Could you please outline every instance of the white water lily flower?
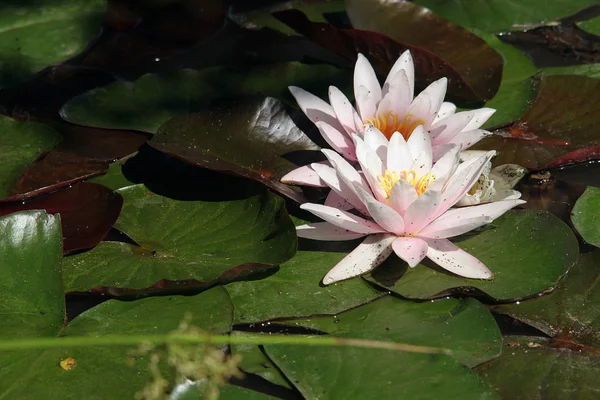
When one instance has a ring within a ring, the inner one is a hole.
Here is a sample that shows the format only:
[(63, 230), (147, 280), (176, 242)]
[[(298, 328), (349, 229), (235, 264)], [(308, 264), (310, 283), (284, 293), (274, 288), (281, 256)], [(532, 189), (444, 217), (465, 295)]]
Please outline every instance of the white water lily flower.
[[(406, 51), (397, 60), (390, 71), (382, 87), (369, 61), (362, 54), (358, 55), (354, 73), (354, 93), (356, 104), (356, 110), (349, 99), (336, 87), (329, 86), (329, 103), (298, 87), (289, 88), (302, 110), (318, 128), (323, 137), (331, 147), (349, 161), (357, 161), (353, 135), (363, 136), (366, 127), (379, 131), (380, 135), (372, 135), (373, 143), (369, 143), (373, 148), (385, 145), (395, 132), (400, 132), (407, 141), (417, 126), (423, 126), (430, 136), (435, 160), (441, 157), (448, 144), (459, 144), (464, 149), (476, 143), (488, 133), (480, 128), (496, 110), (487, 108), (458, 112), (452, 103), (443, 101), (446, 93), (447, 79), (443, 78), (432, 83), (413, 99), (414, 93), (414, 66), (410, 52)], [(315, 186), (326, 186), (310, 166), (303, 166), (288, 173), (280, 180), (285, 183)]]
[[(520, 198), (520, 193), (512, 189), (520, 179), (524, 177), (528, 170), (523, 167), (515, 164), (506, 164), (498, 166), (492, 169), (492, 164), (490, 160), (485, 166), (480, 177), (475, 184), (456, 205), (457, 207), (466, 206), (505, 200), (516, 199)], [(460, 152), (460, 162), (466, 162), (484, 155), (487, 151), (475, 150), (469, 150)]]
[(393, 252), (413, 267), (427, 257), (446, 270), (464, 277), (489, 280), (494, 276), (482, 262), (450, 242), (448, 238), (463, 234), (488, 223), (524, 201), (515, 199), (474, 206), (451, 209), (475, 184), (494, 152), (490, 151), (470, 161), (459, 163), (460, 145), (452, 145), (438, 161), (433, 163), (431, 139), (423, 126), (417, 126), (407, 142), (399, 132), (392, 136), (384, 155), (380, 146), (373, 146), (376, 130), (368, 128), (363, 138), (353, 135), (358, 161), (362, 169), (362, 174), (336, 152), (326, 149), (322, 150), (331, 165), (312, 164), (315, 173), (341, 198), (355, 209), (356, 213), (325, 205), (306, 203), (300, 207), (327, 221), (307, 224), (297, 227), (297, 236), (317, 240), (347, 240), (367, 236), (360, 245), (327, 273), (323, 280), (324, 285), (360, 275), (376, 267)]

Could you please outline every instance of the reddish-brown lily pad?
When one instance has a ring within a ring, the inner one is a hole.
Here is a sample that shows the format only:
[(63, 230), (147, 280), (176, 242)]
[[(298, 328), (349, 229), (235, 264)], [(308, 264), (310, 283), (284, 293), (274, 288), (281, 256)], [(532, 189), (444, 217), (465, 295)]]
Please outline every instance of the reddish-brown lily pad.
[[(285, 110), (282, 103), (273, 98), (267, 97), (240, 101), (210, 108), (200, 113), (180, 116), (165, 123), (148, 143), (158, 150), (196, 165), (218, 171), (225, 171), (256, 180), (296, 201), (303, 202), (304, 198), (300, 192), (291, 187), (280, 182), (280, 178), (296, 166), (281, 156), (293, 152), (302, 154), (306, 150), (319, 149), (294, 123)], [(308, 158), (303, 164), (309, 163)]]
[(516, 163), (531, 169), (545, 168), (554, 160), (580, 148), (600, 145), (600, 114), (597, 107), (600, 102), (600, 80), (583, 76), (569, 75), (559, 75), (555, 76), (546, 76), (541, 79), (539, 90), (534, 103), (519, 121), (504, 128), (494, 131), (495, 135), (488, 137), (475, 146), (481, 149), (496, 149), (500, 153), (494, 161), (498, 164)]
[[(412, 2), (376, 0), (367, 2), (360, 0), (345, 0), (348, 15), (354, 28), (378, 32), (388, 36), (399, 43), (423, 49), (434, 54), (445, 62), (445, 70), (454, 69), (457, 73), (444, 75), (449, 78), (448, 97), (452, 101), (471, 102), (480, 102), (491, 99), (499, 89), (502, 76), (503, 58), (483, 40), (461, 27)], [(415, 54), (416, 72), (430, 75), (431, 71), (423, 68), (420, 54)]]
[(23, 201), (3, 202), (0, 206), (0, 217), (17, 211), (42, 209), (51, 214), (60, 214), (63, 234), (63, 253), (70, 253), (77, 250), (94, 247), (104, 238), (118, 217), (124, 200), (120, 195), (101, 185), (92, 183), (80, 183), (50, 194)]

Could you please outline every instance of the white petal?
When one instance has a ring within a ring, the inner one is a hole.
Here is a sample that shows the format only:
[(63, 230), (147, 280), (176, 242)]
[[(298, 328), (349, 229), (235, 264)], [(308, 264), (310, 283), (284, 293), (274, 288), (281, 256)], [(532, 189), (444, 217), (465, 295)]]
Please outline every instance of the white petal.
[(363, 141), (376, 153), (385, 166), (387, 163), (387, 156), (388, 146), (389, 142), (383, 133), (373, 126), (370, 125), (365, 128)]
[(420, 237), (434, 238), (435, 239), (452, 237), (463, 234), (479, 227), (492, 221), (517, 205), (525, 203), (523, 200), (507, 200), (497, 202), (474, 206), (452, 209), (443, 214), (418, 233)]
[(432, 167), (432, 148), (430, 139), (428, 134), (424, 129), (422, 125), (416, 127), (412, 134), (409, 138), (407, 142), (408, 147), (414, 161), (409, 170), (414, 170), (418, 176), (422, 176), (425, 174), (430, 172)]
[(387, 165), (387, 170), (399, 172), (403, 170), (409, 170), (413, 162), (414, 161), (407, 144), (403, 136), (400, 132), (397, 132), (392, 135), (388, 146)]
[(435, 212), (441, 204), (442, 193), (431, 190), (426, 190), (423, 194), (416, 199), (407, 209), (404, 216), (405, 226), (405, 231), (408, 233), (414, 233), (419, 231), (435, 218)]
[(475, 115), (472, 111), (463, 111), (452, 115), (449, 117), (436, 123), (432, 128), (432, 143), (438, 144), (442, 144), (450, 142), (453, 139), (471, 122)]
[(411, 268), (414, 267), (422, 261), (427, 256), (428, 245), (425, 240), (415, 237), (399, 237), (393, 242), (392, 247), (397, 256), (408, 263)]
[(366, 121), (367, 119), (375, 117), (377, 109), (377, 104), (373, 96), (365, 86), (359, 86), (355, 91), (355, 99), (357, 108), (362, 122)]
[(312, 169), (310, 165), (306, 165), (295, 169), (289, 172), (280, 179), (281, 182), (288, 184), (293, 184), (310, 186), (319, 187), (326, 187), (327, 185), (324, 181), (320, 179), (317, 173)]
[(453, 103), (449, 102), (443, 102), (434, 121), (434, 125), (439, 121), (455, 113), (456, 111), (456, 107)]
[(479, 260), (463, 250), (456, 246), (447, 239), (426, 239), (429, 246), (427, 256), (430, 259), (441, 267), (459, 276), (476, 279), (492, 279), (494, 274)]
[(357, 135), (353, 135), (353, 137), (356, 149), (356, 157), (357, 157), (363, 173), (373, 193), (374, 193), (378, 200), (382, 200), (386, 198), (387, 194), (379, 182), (378, 176), (383, 175), (384, 173), (384, 166), (382, 162), (373, 150), (362, 141)]
[(414, 66), (412, 57), (409, 50), (402, 53), (402, 54), (394, 64), (391, 69), (388, 75), (384, 84), (384, 90), (387, 89), (386, 84), (388, 84), (387, 86), (396, 78), (398, 73), (403, 72), (407, 78), (408, 90), (409, 97), (411, 100), (414, 96)]
[(358, 233), (343, 229), (327, 222), (317, 222), (303, 225), (296, 227), (297, 236), (303, 238), (326, 241), (341, 241), (357, 239), (366, 235), (362, 233)]
[(346, 200), (339, 194), (335, 191), (331, 190), (328, 194), (325, 200), (324, 205), (336, 208), (343, 210), (349, 210), (355, 207)]
[(360, 217), (345, 211), (318, 204), (310, 203), (305, 203), (300, 206), (301, 209), (306, 210), (323, 219), (341, 228), (349, 230), (354, 232), (367, 234), (384, 232), (386, 231), (373, 222)]
[[(347, 187), (354, 191), (354, 183), (358, 184), (366, 190), (370, 190), (368, 185), (360, 174), (344, 159), (339, 154), (327, 149), (322, 149), (323, 154), (327, 157), (329, 161), (336, 170), (339, 179), (347, 185)], [(361, 208), (356, 205), (354, 206), (362, 213), (367, 213), (366, 207), (363, 204)]]
[(385, 116), (390, 111), (394, 113), (401, 119), (407, 114), (413, 98), (412, 87), (409, 83), (409, 79), (404, 71), (400, 71), (393, 79), (385, 84), (383, 97), (377, 108), (377, 114), (381, 113)]
[(409, 112), (415, 115), (416, 117), (425, 121), (425, 128), (428, 129), (432, 126), (434, 120), (443, 102), (446, 93), (447, 85), (447, 79), (445, 77), (433, 82), (415, 98)]
[(355, 132), (354, 114), (356, 113), (351, 103), (345, 95), (336, 87), (330, 85), (329, 90), (329, 99), (332, 107), (338, 120), (349, 135)]
[(318, 121), (322, 121), (339, 130), (343, 129), (337, 118), (333, 109), (328, 103), (316, 96), (298, 87), (290, 86), (289, 90), (296, 100), (300, 108), (315, 125)]
[(350, 253), (328, 272), (323, 279), (323, 284), (328, 285), (332, 283), (358, 276), (375, 268), (388, 258), (392, 251), (392, 244), (396, 237), (388, 234), (378, 234), (374, 235), (370, 235), (354, 250)]
[(457, 144), (461, 145), (463, 149), (467, 149), (475, 144), (485, 137), (491, 135), (491, 133), (487, 131), (479, 129), (474, 130), (461, 132), (452, 139), (449, 143)]
[(371, 115), (365, 117), (363, 106), (359, 101), (358, 96), (362, 86), (365, 88), (374, 103), (377, 104), (382, 98), (381, 88), (375, 72), (366, 57), (359, 53), (355, 66), (354, 75), (354, 90), (358, 109), (363, 121)]
[(392, 188), (390, 195), (390, 203), (391, 207), (403, 217), (408, 207), (419, 197), (414, 187), (407, 182), (403, 180), (399, 180)]
[(520, 165), (514, 164), (503, 164), (492, 169), (490, 173), (490, 179), (494, 179), (496, 190), (507, 190), (511, 189), (527, 174), (528, 170)]
[(315, 123), (321, 134), (328, 144), (335, 150), (340, 153), (345, 157), (351, 160), (356, 160), (355, 155), (354, 145), (350, 137), (343, 130), (339, 130), (328, 124), (322, 121), (320, 121)]
[(387, 231), (399, 235), (404, 234), (404, 222), (401, 216), (391, 207), (377, 200), (370, 194), (357, 185), (355, 188), (359, 196), (368, 209), (370, 215), (377, 224)]
[(466, 131), (477, 129), (481, 127), (497, 110), (490, 108), (482, 108), (480, 109), (472, 110), (474, 116), (469, 123), (463, 130)]
[[(362, 202), (355, 193), (353, 188), (349, 188), (345, 182), (341, 181), (335, 169), (326, 165), (312, 164), (313, 169), (326, 184), (332, 189), (331, 193), (335, 193), (355, 208), (365, 209)], [(337, 207), (333, 204), (326, 203), (325, 205), (346, 210), (349, 208), (343, 207)]]

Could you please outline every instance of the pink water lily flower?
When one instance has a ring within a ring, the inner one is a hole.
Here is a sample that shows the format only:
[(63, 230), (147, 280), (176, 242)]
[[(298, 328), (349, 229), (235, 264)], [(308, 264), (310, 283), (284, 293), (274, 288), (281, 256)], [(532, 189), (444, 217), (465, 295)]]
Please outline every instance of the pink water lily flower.
[[(329, 103), (298, 87), (289, 88), (302, 110), (318, 128), (323, 137), (331, 147), (349, 161), (357, 161), (354, 141), (352, 135), (363, 136), (366, 125), (381, 133), (375, 140), (387, 142), (395, 132), (399, 132), (407, 141), (417, 126), (423, 126), (431, 138), (434, 161), (441, 157), (443, 148), (449, 144), (459, 144), (464, 149), (476, 143), (488, 133), (480, 128), (496, 110), (487, 108), (458, 112), (452, 103), (443, 101), (446, 93), (447, 79), (443, 78), (432, 83), (413, 99), (414, 93), (414, 66), (410, 52), (406, 51), (397, 60), (390, 71), (382, 87), (369, 61), (362, 54), (358, 55), (354, 73), (354, 93), (356, 105), (356, 110), (349, 99), (336, 87), (329, 86)], [(303, 166), (283, 176), (282, 182), (286, 183), (315, 186), (326, 186), (310, 166)]]
[(297, 226), (297, 236), (317, 240), (348, 240), (366, 236), (365, 240), (324, 276), (323, 283), (328, 284), (363, 274), (383, 262), (393, 251), (413, 268), (426, 257), (450, 272), (467, 278), (490, 279), (494, 276), (482, 262), (450, 242), (448, 238), (463, 234), (492, 221), (510, 209), (525, 202), (518, 198), (459, 208), (452, 208), (478, 180), (484, 168), (495, 152), (486, 152), (482, 156), (460, 163), (459, 158), (460, 144), (451, 145), (437, 162), (433, 162), (431, 139), (424, 126), (417, 126), (407, 141), (401, 133), (393, 134), (388, 146), (377, 146), (374, 135), (381, 134), (368, 126), (363, 138), (355, 135), (356, 156), (362, 170), (361, 174), (346, 160), (334, 151), (322, 149), (330, 164), (312, 164), (315, 173), (337, 194), (353, 207), (354, 213), (326, 205), (307, 203), (300, 206), (326, 221)]

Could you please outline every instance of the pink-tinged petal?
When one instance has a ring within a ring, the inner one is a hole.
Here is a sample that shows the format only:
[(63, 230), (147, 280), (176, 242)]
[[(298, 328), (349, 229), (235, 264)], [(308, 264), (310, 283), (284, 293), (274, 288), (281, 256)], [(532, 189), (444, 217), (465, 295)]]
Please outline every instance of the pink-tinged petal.
[(414, 233), (419, 231), (435, 218), (435, 212), (441, 204), (442, 193), (431, 190), (427, 190), (412, 203), (407, 209), (404, 215), (405, 227), (406, 233)]
[(408, 50), (402, 54), (394, 64), (391, 69), (388, 75), (384, 84), (384, 94), (387, 94), (389, 91), (389, 86), (393, 81), (397, 77), (398, 73), (403, 72), (407, 79), (407, 93), (410, 100), (414, 97), (414, 66), (412, 56)]
[(416, 127), (407, 142), (408, 147), (414, 161), (411, 166), (410, 170), (414, 170), (419, 177), (431, 171), (432, 165), (432, 148), (429, 136), (422, 125)]
[(387, 159), (387, 170), (399, 172), (403, 170), (409, 170), (414, 160), (411, 154), (406, 141), (401, 133), (397, 132), (392, 135), (389, 141)]
[(464, 131), (455, 136), (449, 143), (456, 144), (460, 144), (464, 150), (472, 146), (488, 135), (491, 135), (491, 133), (487, 131), (479, 129), (468, 131)]
[(373, 126), (369, 125), (365, 130), (363, 139), (365, 144), (369, 146), (377, 155), (385, 166), (387, 163), (388, 140), (383, 133)]
[(480, 128), (497, 110), (490, 108), (482, 108), (480, 109), (472, 110), (474, 116), (464, 129), (464, 131), (474, 130)]
[(327, 222), (317, 222), (303, 225), (296, 227), (297, 236), (302, 238), (325, 241), (341, 241), (357, 239), (366, 235), (367, 234), (353, 232), (334, 225)]
[(315, 123), (321, 134), (328, 144), (335, 150), (341, 154), (345, 157), (353, 161), (356, 160), (354, 152), (354, 145), (350, 137), (346, 133), (339, 130), (324, 122), (320, 121)]
[[(369, 187), (363, 178), (356, 170), (356, 169), (337, 153), (327, 149), (322, 149), (323, 154), (327, 157), (329, 161), (335, 169), (341, 182), (343, 182), (354, 192), (354, 184), (358, 184), (368, 191)], [(360, 213), (367, 213), (366, 207), (363, 205), (359, 207), (355, 205)]]
[(362, 121), (362, 122), (366, 122), (368, 118), (372, 118), (376, 116), (377, 104), (373, 96), (365, 86), (359, 86), (355, 91), (355, 99), (358, 112)]
[(457, 275), (468, 278), (477, 279), (492, 279), (494, 274), (479, 260), (473, 256), (456, 246), (447, 239), (426, 239), (428, 246), (427, 257), (437, 264), (441, 267)]
[(411, 204), (419, 197), (414, 187), (410, 184), (404, 180), (399, 180), (392, 188), (390, 195), (390, 206), (403, 217), (404, 217), (406, 211)]
[[(381, 88), (374, 70), (366, 57), (359, 53), (355, 66), (354, 73), (354, 81), (353, 79), (355, 96), (358, 97), (359, 88), (364, 86), (372, 98), (375, 104), (381, 100), (382, 96)], [(361, 103), (358, 107), (362, 118), (365, 119)]]
[(377, 200), (370, 194), (357, 185), (355, 188), (359, 196), (368, 209), (370, 215), (377, 224), (387, 231), (399, 235), (404, 233), (404, 221), (400, 215), (391, 207)]
[(428, 249), (428, 245), (425, 240), (415, 237), (399, 237), (392, 243), (392, 247), (397, 256), (408, 263), (411, 268), (415, 267), (418, 264), (426, 257)]
[(396, 114), (401, 119), (407, 114), (413, 98), (412, 88), (405, 71), (401, 71), (396, 74), (392, 80), (387, 82), (384, 86), (385, 93), (377, 109), (377, 115), (387, 115), (390, 111)]
[(446, 145), (440, 146), (444, 152), (444, 153), (433, 166), (431, 170), (432, 175), (436, 178), (435, 184), (445, 183), (447, 179), (455, 172), (458, 166), (461, 152), (461, 147), (457, 145)]
[[(341, 181), (335, 169), (326, 165), (312, 164), (313, 169), (319, 176), (332, 190), (330, 193), (336, 193), (341, 198), (348, 202), (352, 207), (363, 210), (366, 210), (362, 202), (355, 193), (353, 187), (351, 190), (345, 182)], [(337, 207), (333, 204), (326, 203), (326, 205), (333, 207), (347, 210), (347, 207)]]
[(431, 134), (432, 143), (439, 144), (447, 143), (462, 131), (470, 122), (474, 118), (474, 114), (470, 111), (463, 111), (455, 114), (438, 122), (432, 127)]
[(324, 122), (339, 130), (343, 129), (337, 118), (333, 109), (328, 103), (316, 96), (298, 87), (290, 86), (289, 89), (292, 95), (293, 95), (302, 111), (306, 114), (309, 119), (315, 124), (320, 121)]
[(522, 200), (508, 200), (485, 204), (448, 210), (443, 214), (419, 232), (419, 236), (424, 237), (438, 239), (453, 237), (463, 234), (491, 222), (496, 218), (518, 205), (526, 202)]
[(289, 184), (303, 185), (317, 187), (326, 187), (327, 185), (324, 181), (320, 179), (317, 173), (312, 169), (310, 165), (307, 165), (300, 167), (293, 170), (288, 173), (279, 180), (284, 183)]
[(368, 234), (385, 232), (386, 231), (373, 222), (345, 211), (322, 205), (313, 203), (305, 203), (300, 206), (301, 209), (306, 210), (321, 218), (327, 222), (331, 223), (341, 228), (349, 230), (358, 233)]
[(328, 194), (325, 200), (324, 205), (336, 208), (343, 210), (351, 210), (354, 206), (346, 200), (339, 194), (332, 190)]
[(332, 107), (338, 120), (349, 135), (356, 132), (354, 115), (356, 112), (350, 101), (348, 99), (337, 87), (331, 86), (329, 88), (329, 99)]
[(387, 195), (383, 187), (380, 185), (378, 176), (383, 175), (384, 173), (384, 166), (382, 162), (373, 150), (362, 141), (357, 135), (353, 135), (353, 139), (356, 147), (356, 157), (357, 157), (363, 173), (369, 185), (371, 190), (375, 195), (378, 200), (386, 199)]
[(475, 161), (477, 159), (487, 154), (489, 152), (486, 150), (465, 150), (460, 152), (459, 157), (460, 162), (462, 163)]
[(323, 284), (327, 285), (363, 274), (375, 268), (388, 258), (392, 251), (392, 244), (396, 237), (388, 234), (378, 234), (374, 235), (370, 235), (355, 249), (330, 270), (323, 279)]
[(442, 214), (461, 199), (471, 188), (478, 180), (483, 170), (487, 164), (495, 153), (495, 151), (489, 151), (487, 154), (473, 161), (463, 163), (459, 165), (455, 173), (448, 179), (443, 195), (442, 202), (435, 214), (434, 218), (436, 218)]
[(439, 121), (452, 115), (456, 112), (456, 107), (453, 103), (449, 102), (443, 102), (434, 121), (434, 125)]
[(409, 112), (413, 114), (418, 118), (425, 120), (425, 128), (428, 129), (432, 126), (434, 120), (443, 102), (446, 93), (447, 85), (447, 79), (445, 77), (433, 82), (414, 99), (413, 104)]

